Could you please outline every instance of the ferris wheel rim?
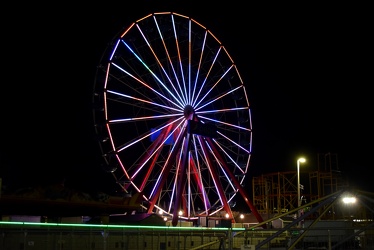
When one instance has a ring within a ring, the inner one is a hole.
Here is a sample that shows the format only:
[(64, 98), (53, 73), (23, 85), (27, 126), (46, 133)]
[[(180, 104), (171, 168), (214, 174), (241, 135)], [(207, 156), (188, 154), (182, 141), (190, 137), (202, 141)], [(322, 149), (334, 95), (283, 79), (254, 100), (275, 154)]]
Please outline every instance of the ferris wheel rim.
[[(222, 210), (229, 210), (239, 188), (237, 185), (243, 185), (248, 171), (252, 144), (252, 126), (250, 106), (244, 84), (236, 66), (226, 49), (212, 32), (192, 18), (172, 12), (152, 13), (136, 21), (116, 37), (103, 55), (102, 63), (98, 70), (95, 86), (94, 102), (102, 105), (100, 109), (94, 111), (96, 134), (105, 136), (107, 140), (99, 143), (103, 158), (118, 183), (125, 192), (140, 192), (148, 206), (165, 214), (175, 215), (177, 208), (161, 203), (167, 200), (174, 201), (178, 180), (178, 172), (184, 155), (188, 155), (184, 161), (184, 171), (191, 173), (185, 178), (196, 181), (194, 185), (186, 184), (178, 189), (195, 189), (195, 194), (182, 193), (178, 202), (191, 203), (185, 212), (185, 217), (190, 219), (201, 214), (211, 215)], [(203, 129), (212, 125), (216, 127), (214, 136), (191, 130), (191, 126), (187, 121), (195, 121)], [(126, 137), (120, 133), (121, 129), (135, 135)], [(193, 199), (208, 200), (209, 205), (198, 202)], [(128, 110), (121, 113), (120, 105)], [(132, 155), (137, 160), (130, 160), (128, 155)], [(175, 175), (169, 180), (164, 175)], [(186, 149), (193, 147), (192, 153)], [(214, 199), (207, 198), (211, 193)], [(174, 166), (170, 161), (176, 161)], [(164, 191), (169, 188), (173, 191)]]

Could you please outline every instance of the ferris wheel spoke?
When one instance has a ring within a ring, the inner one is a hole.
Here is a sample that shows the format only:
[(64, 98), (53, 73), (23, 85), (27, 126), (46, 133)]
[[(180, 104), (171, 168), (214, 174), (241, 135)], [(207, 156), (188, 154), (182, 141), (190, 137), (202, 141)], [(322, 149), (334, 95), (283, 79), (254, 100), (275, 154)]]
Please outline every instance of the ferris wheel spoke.
[[(222, 152), (227, 156), (229, 160), (225, 160), (224, 163), (226, 165), (230, 164), (234, 164), (237, 165), (233, 159), (231, 157), (226, 151), (226, 150), (221, 147), (220, 146), (221, 151), (218, 152), (216, 149), (212, 148), (210, 144), (213, 140), (209, 140), (208, 142), (207, 140), (207, 146), (212, 156), (215, 160), (217, 163), (217, 169), (221, 170), (217, 172), (220, 172), (223, 178), (220, 178), (220, 180), (225, 180), (225, 182), (229, 185), (224, 185), (226, 186), (225, 193), (226, 191), (227, 193), (231, 186), (231, 190), (233, 191), (236, 189), (235, 186), (231, 180), (231, 176), (229, 177), (230, 174), (227, 173), (227, 171), (231, 172), (236, 170), (234, 168), (230, 168), (229, 171), (228, 168), (224, 168), (222, 164)], [(239, 171), (243, 173), (242, 169)]]
[(184, 95), (187, 99), (187, 92), (185, 80), (184, 71), (182, 63), (181, 53), (180, 49), (180, 45), (179, 43), (177, 29), (174, 16), (173, 15), (171, 16), (172, 22), (172, 28), (174, 33), (175, 45), (177, 53), (178, 62), (180, 77), (181, 80), (182, 78), (182, 87), (184, 94)]
[(111, 64), (113, 65), (126, 74), (131, 77), (135, 80), (140, 83), (147, 88), (151, 90), (158, 95), (168, 102), (173, 104), (174, 106), (182, 108), (184, 106), (175, 96), (164, 84), (153, 72), (151, 72), (154, 77), (161, 86), (164, 86), (164, 88), (173, 98), (173, 99), (177, 100), (178, 104), (177, 104), (164, 95), (159, 91), (158, 91), (154, 88), (153, 88), (148, 84), (144, 82), (140, 79), (134, 76), (124, 69), (118, 65), (114, 63)]
[[(174, 117), (177, 115), (175, 114), (164, 114), (164, 115), (146, 116), (138, 117), (124, 118), (116, 119), (112, 119), (108, 120), (108, 123), (111, 124), (121, 123), (128, 122), (138, 121), (143, 120), (147, 121), (152, 120), (163, 119), (167, 118)], [(178, 118), (181, 119), (182, 119), (182, 117)]]
[[(152, 47), (152, 46), (144, 34), (142, 30), (138, 24), (137, 26), (138, 28), (140, 33), (141, 33), (143, 38), (146, 42), (148, 46), (155, 58), (155, 59), (162, 70), (162, 71), (172, 87), (178, 98), (177, 97), (176, 101), (183, 100), (183, 104), (184, 106), (187, 102), (186, 97), (181, 95), (183, 95), (183, 93), (180, 83), (179, 84), (178, 78), (175, 78), (178, 84), (179, 90), (180, 91), (177, 90), (168, 73), (158, 57), (157, 53), (156, 53)], [(160, 29), (156, 18), (154, 18), (155, 24), (159, 33), (160, 39), (162, 42), (170, 64), (173, 70), (175, 76), (175, 71), (169, 55), (168, 50), (166, 46)]]
[[(116, 146), (116, 152), (120, 152), (132, 146), (137, 143), (141, 142), (147, 138), (150, 138), (152, 135), (157, 133), (166, 127), (170, 126), (170, 125), (179, 121), (183, 119), (181, 116), (180, 118), (173, 120), (157, 129), (154, 129), (154, 130), (135, 138), (132, 140), (125, 143), (127, 144)], [(169, 137), (168, 137), (164, 140), (166, 141)], [(169, 136), (171, 136), (170, 134)]]
[(200, 144), (201, 142), (201, 138), (197, 136), (197, 139), (195, 136), (193, 139), (193, 143), (195, 151), (195, 152), (194, 156), (192, 156), (195, 160), (196, 161), (192, 161), (192, 166), (195, 173), (195, 178), (201, 199), (205, 212), (206, 213), (210, 210), (211, 206), (209, 199), (203, 179), (201, 165), (203, 160), (199, 154), (198, 143)]
[(186, 131), (186, 127), (184, 127), (178, 131), (178, 135), (173, 145), (171, 151), (170, 149), (169, 154), (163, 166), (162, 173), (163, 174), (159, 176), (157, 183), (155, 184), (149, 197), (150, 203), (150, 211), (151, 211), (154, 205), (162, 190), (162, 188), (167, 179), (166, 178), (166, 177), (173, 167), (174, 162), (171, 162), (175, 159), (179, 159), (177, 158), (178, 154), (178, 150), (181, 148), (181, 144), (182, 144), (184, 140), (183, 135)]
[(237, 109), (232, 109), (216, 110), (201, 112), (197, 112), (198, 115), (201, 120), (205, 120), (210, 121), (214, 123), (219, 125), (220, 124), (224, 125), (233, 129), (238, 129), (241, 131), (245, 131), (250, 132), (252, 131), (251, 128), (234, 124), (235, 123), (230, 123), (215, 119), (210, 118), (205, 116), (200, 115), (203, 114), (207, 114), (211, 113), (215, 114), (223, 112), (228, 112), (240, 110), (248, 110), (248, 108), (244, 107), (243, 108)]
[[(164, 83), (151, 69), (140, 57), (136, 54), (124, 40), (121, 41), (124, 43), (124, 44), (133, 54), (141, 63), (148, 71), (158, 83), (159, 85), (163, 87), (163, 91), (164, 90), (171, 96), (172, 96), (175, 101), (179, 102), (179, 105), (183, 106), (183, 102), (182, 104), (180, 101), (174, 94)], [(158, 92), (157, 92), (159, 95), (166, 99), (170, 102), (175, 104), (175, 103), (163, 95)], [(114, 64), (117, 67), (124, 72), (129, 75), (132, 75), (126, 71), (118, 66)]]
[[(215, 98), (207, 103), (203, 105), (200, 105), (215, 88), (217, 88), (217, 86), (225, 76), (229, 70), (233, 67), (233, 65), (221, 76), (217, 80), (211, 87), (207, 88), (208, 90), (199, 100), (198, 102), (194, 102), (194, 105), (199, 108), (196, 109), (198, 110), (215, 101), (223, 97), (224, 96), (229, 94), (235, 91), (239, 88), (241, 88), (241, 86), (239, 86), (236, 88), (229, 90), (228, 91), (223, 93), (223, 95)], [(201, 93), (200, 91), (199, 94)]]
[[(215, 98), (206, 103), (204, 103), (204, 104), (197, 107), (196, 110), (196, 111), (200, 111), (199, 110), (214, 102), (216, 102), (222, 98), (228, 95), (233, 92), (239, 88), (241, 88), (241, 86), (238, 87), (227, 92), (223, 94), (222, 95)], [(197, 103), (200, 104), (200, 103), (201, 102)]]
[[(211, 88), (206, 88), (206, 84), (210, 74), (211, 74), (213, 67), (214, 66), (218, 56), (221, 50), (221, 47), (219, 47), (218, 50), (215, 55), (213, 61), (212, 61), (209, 69), (198, 91), (194, 101), (192, 103), (193, 106), (196, 106), (196, 103), (199, 98), (200, 95), (204, 89), (209, 89)], [(204, 99), (204, 97), (202, 98), (200, 98), (200, 100)]]
[(200, 141), (200, 146), (202, 147), (202, 151), (204, 155), (205, 159), (207, 163), (207, 167), (212, 178), (213, 182), (218, 194), (220, 203), (224, 208), (226, 212), (232, 214), (231, 210), (226, 199), (225, 192), (223, 187), (221, 184), (219, 176), (217, 172), (216, 168), (213, 163), (213, 159), (209, 155), (209, 150), (205, 142)]
[[(184, 102), (186, 104), (188, 103), (187, 98), (185, 94), (185, 92), (182, 88), (179, 77), (175, 68), (169, 52), (169, 49), (166, 44), (161, 30), (159, 26), (156, 18), (154, 18), (157, 28), (159, 34), (163, 45), (164, 50), (166, 54), (168, 61), (169, 64), (172, 70), (173, 75), (178, 86), (178, 89), (180, 90), (177, 91), (174, 85), (172, 85), (178, 95)], [(174, 19), (172, 19), (173, 25), (174, 28)], [(176, 43), (177, 45), (179, 44), (177, 43)]]
[(136, 170), (131, 176), (131, 180), (133, 180), (144, 167), (146, 163), (152, 160), (152, 161), (149, 165), (149, 167), (146, 172), (146, 174), (141, 176), (142, 181), (140, 186), (140, 190), (143, 191), (146, 184), (149, 179), (150, 176), (156, 165), (156, 162), (161, 153), (161, 148), (168, 139), (172, 134), (170, 132), (172, 128), (172, 123), (170, 123), (166, 128), (162, 130), (162, 131), (158, 137), (145, 152), (142, 159), (138, 162), (140, 162), (139, 166)]
[[(205, 46), (208, 33), (206, 30), (204, 33), (204, 38), (202, 41), (201, 47), (201, 51), (199, 55), (199, 58), (196, 75), (192, 91), (192, 95), (190, 103), (192, 105), (194, 105), (194, 101), (192, 101), (198, 98), (195, 98), (196, 91), (198, 87), (200, 72), (201, 67), (204, 53), (205, 49)], [(202, 87), (205, 84), (202, 84), (202, 85), (199, 92), (201, 91)]]

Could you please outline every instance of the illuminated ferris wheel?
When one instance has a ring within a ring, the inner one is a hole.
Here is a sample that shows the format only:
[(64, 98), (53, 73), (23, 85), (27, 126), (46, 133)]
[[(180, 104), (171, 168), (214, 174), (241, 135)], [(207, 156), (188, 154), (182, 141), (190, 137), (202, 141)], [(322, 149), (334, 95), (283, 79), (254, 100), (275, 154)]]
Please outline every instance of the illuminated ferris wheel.
[(232, 219), (232, 208), (239, 192), (252, 210), (257, 213), (245, 192), (243, 187), (251, 156), (252, 138), (252, 129), (250, 107), (245, 87), (237, 68), (224, 46), (209, 30), (192, 18), (171, 12), (150, 14), (136, 21), (120, 33), (106, 49), (96, 75), (95, 86), (94, 105), (101, 107), (94, 110), (96, 133), (107, 140), (100, 140), (100, 147), (106, 163), (123, 192), (131, 194), (140, 193), (144, 201), (143, 205), (148, 213), (159, 212), (172, 216), (174, 226), (181, 210), (183, 218), (191, 220), (200, 216), (211, 216), (223, 209)]

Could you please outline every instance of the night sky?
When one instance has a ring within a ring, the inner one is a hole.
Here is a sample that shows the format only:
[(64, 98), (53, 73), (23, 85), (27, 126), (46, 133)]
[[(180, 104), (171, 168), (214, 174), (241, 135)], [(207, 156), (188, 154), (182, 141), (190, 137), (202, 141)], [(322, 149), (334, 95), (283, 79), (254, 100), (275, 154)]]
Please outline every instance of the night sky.
[(298, 156), (303, 155), (307, 160), (303, 167), (316, 171), (318, 155), (336, 154), (338, 158), (338, 169), (348, 176), (351, 184), (365, 190), (374, 191), (372, 183), (372, 140), (373, 128), (371, 103), (373, 43), (368, 6), (349, 3), (314, 5), (310, 3), (291, 5), (269, 4), (258, 6), (241, 1), (228, 1), (226, 6), (218, 3), (199, 5), (199, 1), (174, 1), (173, 5), (165, 1), (135, 1), (131, 7), (124, 4), (111, 4), (105, 1), (94, 5), (78, 6), (65, 4), (52, 6), (21, 6), (34, 11), (26, 12), (18, 10), (20, 6), (8, 7), (9, 19), (2, 22), (2, 58), (3, 62), (2, 99), (2, 135), (0, 158), (1, 164), (0, 175), (6, 188), (52, 183), (64, 179), (67, 185), (77, 188), (110, 192), (115, 186), (112, 176), (101, 169), (101, 154), (95, 137), (92, 114), (92, 97), (96, 68), (107, 45), (118, 33), (140, 18), (153, 12), (173, 11), (193, 18), (207, 27), (218, 37), (235, 61), (246, 85), (252, 111), (253, 133), (253, 150), (249, 178), (267, 173), (295, 170)]

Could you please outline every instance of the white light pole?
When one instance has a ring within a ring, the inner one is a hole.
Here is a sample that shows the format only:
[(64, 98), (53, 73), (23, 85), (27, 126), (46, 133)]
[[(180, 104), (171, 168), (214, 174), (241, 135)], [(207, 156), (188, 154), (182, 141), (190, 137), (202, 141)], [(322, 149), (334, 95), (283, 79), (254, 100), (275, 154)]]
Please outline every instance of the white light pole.
[[(298, 209), (301, 205), (301, 201), (300, 188), (300, 163), (303, 163), (307, 160), (304, 158), (299, 158), (297, 161), (297, 203)], [(298, 219), (300, 216), (300, 210), (298, 210)]]

